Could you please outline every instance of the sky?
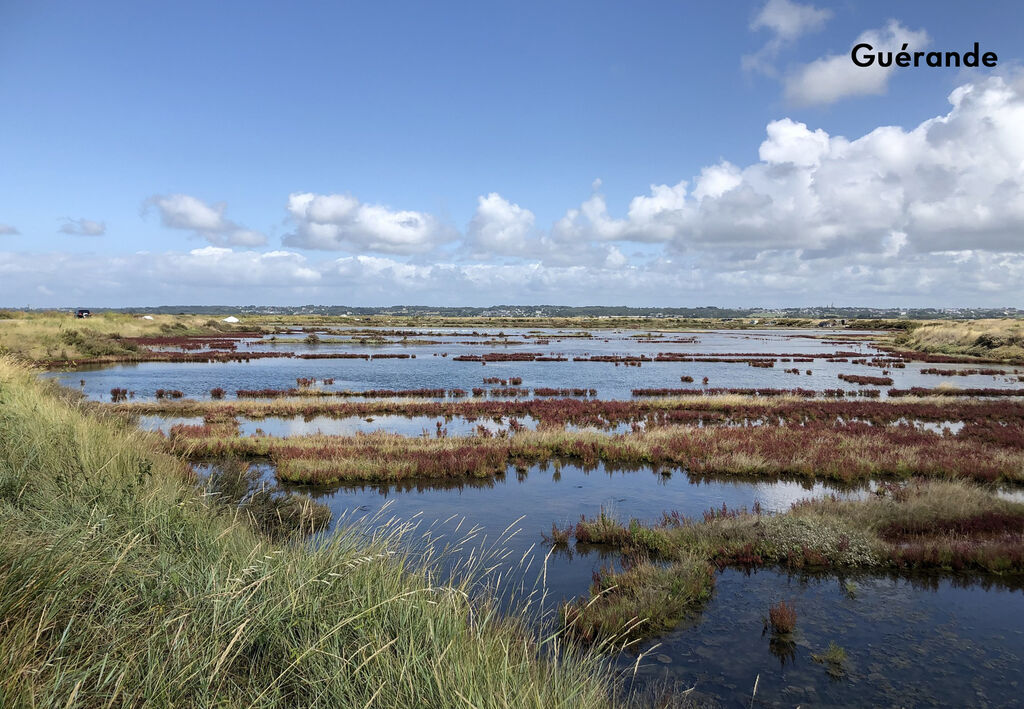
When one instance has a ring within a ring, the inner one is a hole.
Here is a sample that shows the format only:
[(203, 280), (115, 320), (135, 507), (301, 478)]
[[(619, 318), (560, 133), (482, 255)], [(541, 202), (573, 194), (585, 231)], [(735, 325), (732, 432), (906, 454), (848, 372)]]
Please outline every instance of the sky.
[[(0, 0), (0, 307), (125, 307), (169, 304), (486, 305), (780, 306), (977, 307), (1021, 306), (1024, 291), (1024, 4), (1017, 2), (799, 2), (795, 0), (479, 2), (76, 2)], [(998, 55), (996, 67), (856, 67), (849, 52), (860, 41), (879, 51), (969, 52), (975, 44)]]

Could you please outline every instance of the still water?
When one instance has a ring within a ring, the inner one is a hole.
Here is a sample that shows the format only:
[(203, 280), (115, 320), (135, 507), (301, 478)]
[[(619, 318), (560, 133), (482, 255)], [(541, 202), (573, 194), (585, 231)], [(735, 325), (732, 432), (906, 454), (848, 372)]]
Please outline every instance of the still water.
[[(618, 661), (642, 690), (666, 681), (691, 692), (690, 697), (725, 706), (1021, 706), (1024, 651), (1024, 595), (1019, 584), (988, 585), (959, 577), (796, 576), (770, 569), (748, 575), (732, 569), (719, 573), (716, 591), (705, 609), (675, 630), (639, 648), (646, 654), (623, 653)], [(600, 331), (585, 339), (561, 332), (504, 331), (516, 344), (473, 344), (500, 334), (434, 330), (417, 335), (420, 344), (392, 342), (375, 345), (352, 342), (312, 345), (256, 340), (239, 348), (256, 351), (413, 353), (416, 359), (348, 360), (275, 358), (236, 363), (146, 363), (49, 374), (94, 399), (106, 401), (113, 386), (134, 391), (136, 400), (152, 399), (156, 389), (178, 389), (188, 397), (207, 398), (214, 386), (228, 390), (295, 387), (297, 377), (334, 378), (325, 390), (480, 388), (484, 377), (523, 377), (522, 387), (595, 388), (601, 399), (629, 399), (633, 388), (699, 388), (704, 376), (711, 387), (861, 389), (836, 378), (839, 373), (881, 376), (881, 368), (817, 359), (810, 363), (777, 363), (770, 369), (733, 362), (644, 362), (640, 368), (601, 362), (571, 362), (572, 357), (677, 353), (708, 357), (773, 353), (814, 355), (850, 351), (864, 357), (887, 356), (865, 342), (845, 343), (805, 337), (809, 331), (671, 333), (648, 339), (639, 331)], [(617, 560), (608, 550), (573, 548), (550, 555), (541, 534), (600, 512), (656, 523), (669, 510), (695, 518), (711, 507), (750, 508), (756, 501), (768, 512), (783, 511), (800, 498), (833, 494), (845, 497), (871, 494), (869, 488), (845, 489), (788, 481), (696, 480), (681, 472), (625, 471), (552, 464), (488, 479), (451, 482), (413, 481), (384, 485), (350, 485), (313, 493), (341, 519), (411, 520), (432, 538), (469, 539), (463, 549), (486, 549), (505, 558), (522, 587), (543, 590), (547, 607), (587, 592), (594, 571)], [(436, 417), (375, 416), (371, 419), (332, 418), (240, 420), (240, 434), (296, 435), (317, 431), (334, 436), (385, 430), (409, 436), (435, 432)], [(1018, 374), (941, 377), (921, 373), (923, 368), (966, 369), (967, 365), (910, 364), (889, 370), (895, 386), (1021, 387)], [(793, 601), (799, 615), (791, 646), (762, 633), (769, 604), (781, 600)], [(494, 352), (539, 352), (568, 357), (566, 362), (455, 362), (455, 355)], [(841, 678), (834, 678), (811, 655), (825, 651), (831, 641), (843, 647), (847, 655)], [(457, 417), (444, 422), (449, 435), (470, 435), (478, 424), (493, 429), (508, 427), (508, 419), (471, 421)], [(174, 423), (202, 423), (200, 418), (141, 417), (142, 428), (165, 431)], [(325, 338), (347, 336), (339, 331), (321, 333)], [(274, 477), (269, 465), (260, 466), (268, 480)], [(680, 383), (680, 376), (693, 376), (694, 384)], [(527, 418), (520, 422), (532, 429), (537, 423)]]

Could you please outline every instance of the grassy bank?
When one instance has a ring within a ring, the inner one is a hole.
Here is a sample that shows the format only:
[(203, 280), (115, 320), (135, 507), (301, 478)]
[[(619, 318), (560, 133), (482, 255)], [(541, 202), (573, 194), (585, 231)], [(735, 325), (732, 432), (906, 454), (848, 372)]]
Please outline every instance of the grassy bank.
[(699, 521), (667, 513), (659, 523), (621, 522), (603, 514), (565, 529), (553, 528), (549, 541), (560, 546), (575, 538), (577, 543), (610, 545), (624, 552), (622, 570), (608, 569), (596, 574), (591, 597), (568, 605), (562, 610), (568, 627), (590, 641), (625, 629), (635, 637), (650, 636), (673, 626), (682, 616), (697, 612), (713, 590), (715, 566), (780, 566), (792, 569), (831, 571), (861, 569), (900, 571), (967, 572), (992, 577), (1010, 577), (1024, 583), (1024, 505), (996, 497), (991, 491), (961, 482), (917, 480), (903, 485), (885, 484), (869, 499), (844, 501), (832, 498), (798, 502), (784, 514), (764, 515), (758, 510), (711, 509)]
[(896, 346), (922, 352), (950, 355), (963, 355), (1010, 363), (1024, 363), (1024, 321), (1016, 319), (990, 319), (983, 320), (948, 322), (931, 322), (920, 325), (908, 333), (895, 338)]
[(278, 543), (255, 531), (245, 515), (196, 488), (188, 468), (174, 457), (151, 450), (142, 436), (60, 397), (9, 358), (0, 361), (0, 706), (284, 706), (305, 707), (510, 706), (607, 706), (609, 689), (595, 661), (570, 652), (556, 656), (556, 641), (538, 644), (516, 619), (501, 619), (491, 607), (468, 600), (468, 583), (445, 584), (404, 554), (399, 532), (383, 532), (371, 538), (343, 532), (315, 548), (295, 537)]
[(54, 311), (0, 311), (0, 355), (8, 354), (27, 361), (95, 360), (100, 359), (113, 362), (137, 359), (144, 353), (144, 349), (124, 338), (178, 335), (205, 335), (231, 332), (246, 328), (248, 324), (236, 325), (221, 322), (220, 317), (188, 315), (157, 315), (148, 320), (128, 313), (100, 313), (81, 320), (70, 313)]

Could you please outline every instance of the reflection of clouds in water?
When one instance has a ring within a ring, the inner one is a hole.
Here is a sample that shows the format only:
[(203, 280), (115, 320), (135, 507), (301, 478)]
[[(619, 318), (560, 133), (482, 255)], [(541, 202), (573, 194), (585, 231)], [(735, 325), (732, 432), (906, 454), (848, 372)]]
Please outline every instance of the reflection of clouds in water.
[(759, 483), (753, 485), (755, 499), (761, 502), (762, 507), (765, 511), (776, 512), (782, 512), (788, 510), (792, 504), (800, 500), (811, 498), (820, 498), (833, 493), (842, 499), (861, 498), (869, 492), (865, 489), (855, 490), (842, 490), (818, 483), (809, 488), (797, 482), (781, 482)]
[(997, 496), (1006, 500), (1019, 503), (1024, 503), (1024, 490), (1018, 489), (1001, 489), (996, 492)]
[[(489, 418), (480, 418), (474, 421), (459, 417), (455, 417), (448, 421), (441, 417), (422, 416), (408, 417), (393, 415), (375, 415), (367, 417), (373, 420), (356, 417), (335, 418), (324, 416), (315, 417), (307, 421), (300, 417), (291, 418), (273, 417), (262, 419), (240, 419), (240, 431), (243, 436), (253, 435), (258, 429), (269, 435), (280, 436), (294, 436), (320, 433), (326, 435), (349, 435), (382, 431), (408, 436), (419, 436), (425, 431), (431, 436), (435, 436), (438, 420), (451, 436), (468, 436), (473, 434), (478, 425), (483, 425), (491, 432), (507, 428), (509, 420), (506, 416), (499, 423)], [(530, 417), (521, 417), (520, 423), (532, 429), (536, 428), (536, 421)]]
[(889, 425), (896, 426), (907, 423), (911, 423), (921, 430), (928, 431), (942, 435), (947, 428), (951, 434), (956, 435), (964, 426), (964, 421), (951, 421), (951, 420), (935, 422), (917, 421), (918, 420), (910, 421), (904, 418)]
[(138, 427), (143, 430), (148, 431), (159, 431), (168, 434), (171, 428), (175, 425), (202, 425), (204, 422), (202, 417), (166, 417), (155, 415), (141, 415), (138, 420)]
[[(373, 415), (370, 421), (357, 417), (334, 418), (327, 416), (317, 416), (307, 421), (300, 417), (270, 417), (263, 419), (238, 418), (240, 436), (250, 436), (259, 431), (266, 435), (279, 436), (294, 436), (315, 434), (349, 436), (359, 433), (371, 433), (381, 431), (407, 436), (421, 436), (425, 431), (431, 436), (435, 435), (437, 422), (441, 421), (449, 436), (473, 436), (480, 424), (492, 432), (508, 429), (510, 418), (505, 416), (499, 422), (489, 418), (479, 418), (472, 421), (458, 416), (446, 421), (443, 417), (421, 416)], [(203, 425), (203, 417), (166, 417), (159, 415), (140, 415), (138, 421), (139, 428), (148, 431), (161, 431), (167, 435), (173, 425)], [(579, 426), (567, 423), (565, 429), (570, 432), (592, 432), (608, 434), (630, 433), (632, 429), (632, 423), (620, 423), (613, 427)], [(955, 435), (964, 425), (961, 421), (927, 422), (913, 421), (914, 425), (921, 429), (941, 434), (946, 427)], [(537, 430), (537, 421), (529, 416), (517, 418), (521, 425), (531, 430)], [(748, 425), (764, 425), (763, 421), (751, 421)], [(907, 419), (902, 419), (891, 426), (907, 423)], [(642, 421), (638, 427), (646, 430), (646, 424)]]
[[(638, 646), (637, 650), (666, 655), (671, 662), (636, 662), (636, 653), (622, 653), (613, 662), (641, 686), (673, 680), (688, 688), (700, 677), (699, 693), (714, 697), (724, 706), (751, 706), (752, 675), (759, 673), (758, 705), (767, 706), (825, 705), (838, 706), (974, 706), (988, 702), (993, 706), (1019, 706), (1019, 673), (1021, 650), (1020, 591), (976, 585), (958, 585), (955, 579), (929, 576), (927, 584), (875, 574), (791, 575), (778, 570), (761, 569), (749, 574), (739, 569), (727, 569), (718, 575), (714, 593), (697, 618)], [(796, 662), (782, 665), (771, 654), (771, 636), (760, 635), (769, 603), (786, 599), (798, 608)], [(824, 666), (811, 660), (811, 654), (824, 651), (832, 641), (847, 650), (849, 678), (839, 683), (831, 680)]]

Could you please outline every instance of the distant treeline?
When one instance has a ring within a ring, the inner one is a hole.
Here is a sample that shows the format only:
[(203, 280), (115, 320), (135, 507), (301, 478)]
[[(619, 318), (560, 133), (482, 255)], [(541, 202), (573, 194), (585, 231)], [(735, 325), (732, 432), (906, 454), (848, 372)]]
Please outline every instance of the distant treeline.
[(258, 305), (233, 306), (225, 305), (168, 305), (164, 306), (121, 308), (92, 308), (93, 312), (123, 312), (161, 314), (222, 314), (226, 312), (256, 315), (323, 315), (475, 317), (617, 317), (747, 319), (775, 319), (792, 318), (829, 320), (858, 319), (949, 320), (1014, 317), (1024, 317), (1024, 311), (1016, 308), (964, 308), (950, 309), (928, 308), (809, 307), (769, 309), (759, 308), (679, 307), (575, 306), (543, 305), (532, 306), (516, 305), (500, 305), (485, 307), (449, 307), (415, 306), (360, 307), (343, 305), (268, 306)]

